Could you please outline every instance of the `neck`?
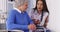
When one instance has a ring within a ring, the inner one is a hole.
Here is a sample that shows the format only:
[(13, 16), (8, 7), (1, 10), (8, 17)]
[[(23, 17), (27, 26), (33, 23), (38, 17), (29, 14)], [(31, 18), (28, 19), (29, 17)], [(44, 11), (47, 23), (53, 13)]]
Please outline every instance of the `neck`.
[(18, 7), (18, 8), (22, 13), (23, 11), (22, 7)]
[(36, 11), (40, 14), (43, 12), (41, 11)]

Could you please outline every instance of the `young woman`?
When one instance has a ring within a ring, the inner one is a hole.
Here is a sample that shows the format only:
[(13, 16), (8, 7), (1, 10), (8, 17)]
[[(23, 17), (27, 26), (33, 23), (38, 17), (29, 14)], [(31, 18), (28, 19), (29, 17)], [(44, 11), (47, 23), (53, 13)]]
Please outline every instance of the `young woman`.
[(30, 16), (34, 22), (38, 29), (38, 26), (42, 26), (42, 27), (46, 28), (48, 22), (49, 12), (47, 8), (47, 6), (45, 0), (36, 0), (36, 7), (31, 11)]

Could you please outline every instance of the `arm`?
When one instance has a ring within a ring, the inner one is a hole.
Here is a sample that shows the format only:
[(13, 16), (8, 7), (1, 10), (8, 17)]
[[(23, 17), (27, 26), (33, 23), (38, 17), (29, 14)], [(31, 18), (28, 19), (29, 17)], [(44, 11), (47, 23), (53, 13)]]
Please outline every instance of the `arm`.
[(32, 15), (28, 15), (28, 13), (26, 12), (27, 16), (27, 17), (29, 24), (34, 24), (31, 18), (32, 17), (28, 17)]
[(27, 17), (29, 24), (28, 28), (31, 30), (36, 30), (36, 26), (34, 24), (32, 20), (27, 13)]
[(15, 11), (11, 11), (8, 16), (6, 23), (7, 24), (7, 28), (8, 30), (12, 30), (13, 28), (13, 30), (17, 29), (21, 29), (24, 30), (28, 29), (28, 25), (21, 25), (13, 23), (15, 22)]
[(31, 30), (36, 30), (36, 27), (33, 22), (31, 18), (27, 15), (29, 23), (28, 29), (29, 28)]
[(48, 21), (48, 17), (47, 15), (44, 25), (45, 29), (47, 26)]

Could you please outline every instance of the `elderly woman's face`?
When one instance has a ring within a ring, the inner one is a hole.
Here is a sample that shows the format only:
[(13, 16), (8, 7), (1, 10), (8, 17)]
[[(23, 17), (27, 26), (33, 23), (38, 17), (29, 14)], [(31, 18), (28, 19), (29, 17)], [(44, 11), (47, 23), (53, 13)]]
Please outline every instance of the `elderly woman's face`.
[(42, 1), (38, 1), (37, 4), (37, 10), (40, 11), (43, 9), (43, 2)]
[(24, 3), (23, 8), (23, 10), (26, 10), (28, 7), (28, 3), (26, 3), (28, 2)]

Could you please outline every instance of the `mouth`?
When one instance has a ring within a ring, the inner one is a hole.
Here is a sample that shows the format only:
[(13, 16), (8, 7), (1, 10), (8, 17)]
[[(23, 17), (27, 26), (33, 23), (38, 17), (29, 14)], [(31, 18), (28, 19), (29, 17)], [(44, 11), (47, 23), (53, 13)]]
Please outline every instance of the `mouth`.
[(38, 8), (38, 10), (43, 10), (40, 8)]
[(37, 9), (42, 9), (40, 7)]
[(41, 10), (41, 8), (38, 8), (38, 10)]

